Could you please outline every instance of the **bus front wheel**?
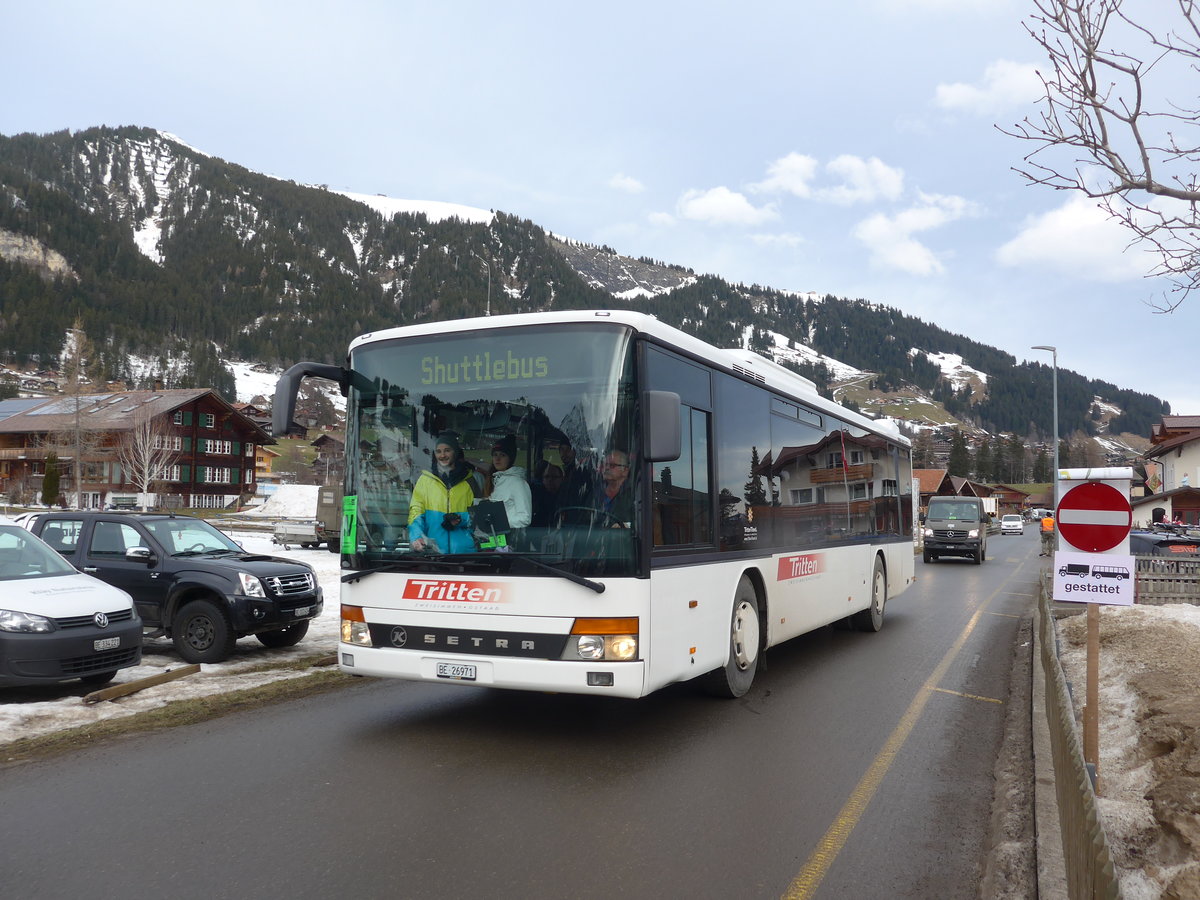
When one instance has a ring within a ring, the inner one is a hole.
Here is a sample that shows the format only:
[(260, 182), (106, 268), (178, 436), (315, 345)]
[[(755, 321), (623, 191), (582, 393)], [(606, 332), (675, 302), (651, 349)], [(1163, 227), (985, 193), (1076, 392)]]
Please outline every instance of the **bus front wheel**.
[(756, 673), (761, 649), (762, 639), (761, 615), (757, 595), (748, 578), (741, 577), (735, 594), (731, 619), (729, 657), (725, 665), (703, 676), (703, 686), (708, 693), (721, 698), (734, 699), (744, 696), (750, 689)]
[(886, 574), (882, 561), (877, 557), (874, 564), (871, 592), (871, 603), (868, 609), (853, 614), (852, 621), (857, 630), (865, 632), (878, 632), (882, 627), (885, 606), (887, 599), (887, 583)]

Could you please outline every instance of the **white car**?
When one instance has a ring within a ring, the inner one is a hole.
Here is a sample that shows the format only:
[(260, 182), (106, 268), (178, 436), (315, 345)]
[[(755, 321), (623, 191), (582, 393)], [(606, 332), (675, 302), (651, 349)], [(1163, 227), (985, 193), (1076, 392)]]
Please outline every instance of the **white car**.
[(119, 669), (140, 664), (142, 648), (142, 622), (128, 593), (80, 572), (36, 536), (16, 525), (0, 525), (0, 687), (62, 682), (77, 679), (92, 687), (109, 682)]
[(1024, 521), (1023, 516), (1012, 514), (1002, 516), (1000, 525), (1002, 534), (1024, 534)]

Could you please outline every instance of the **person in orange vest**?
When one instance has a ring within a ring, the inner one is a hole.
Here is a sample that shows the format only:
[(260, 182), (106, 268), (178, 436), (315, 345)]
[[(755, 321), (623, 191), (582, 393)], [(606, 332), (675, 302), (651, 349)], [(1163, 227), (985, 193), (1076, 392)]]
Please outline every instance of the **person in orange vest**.
[(1049, 556), (1053, 554), (1054, 544), (1055, 522), (1052, 515), (1048, 514), (1041, 519), (1041, 551), (1039, 556)]

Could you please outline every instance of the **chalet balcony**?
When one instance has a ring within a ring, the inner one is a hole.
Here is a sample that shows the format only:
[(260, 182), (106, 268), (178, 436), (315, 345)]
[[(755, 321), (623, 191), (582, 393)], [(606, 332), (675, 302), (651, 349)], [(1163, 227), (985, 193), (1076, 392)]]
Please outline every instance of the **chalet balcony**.
[(853, 482), (861, 482), (873, 480), (874, 474), (874, 463), (854, 465), (846, 467), (844, 472), (842, 467), (809, 470), (809, 476), (811, 484), (838, 484), (844, 481)]

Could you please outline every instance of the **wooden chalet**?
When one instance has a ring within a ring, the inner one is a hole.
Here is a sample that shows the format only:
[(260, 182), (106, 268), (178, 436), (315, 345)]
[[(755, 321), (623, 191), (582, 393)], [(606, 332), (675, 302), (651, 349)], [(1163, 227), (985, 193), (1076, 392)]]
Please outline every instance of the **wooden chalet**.
[[(166, 478), (154, 486), (152, 504), (193, 508), (222, 508), (256, 493), (255, 448), (274, 441), (269, 434), (210, 389), (133, 391), (55, 397), (10, 412), (0, 408), (0, 489), (11, 497), (21, 493), (39, 499), (48, 456), (56, 456), (61, 476), (60, 491), (65, 501), (83, 509), (138, 503), (138, 487), (131, 482), (121, 463), (120, 448), (132, 440), (135, 429), (148, 420), (155, 428), (154, 447), (169, 454)], [(80, 496), (74, 497), (78, 464)]]

